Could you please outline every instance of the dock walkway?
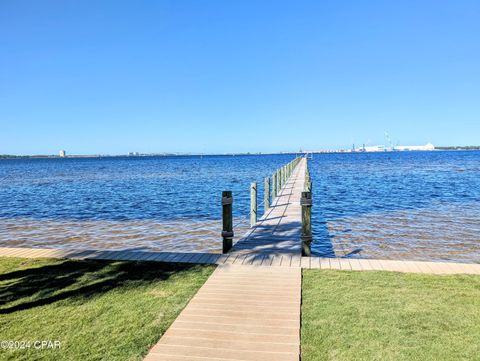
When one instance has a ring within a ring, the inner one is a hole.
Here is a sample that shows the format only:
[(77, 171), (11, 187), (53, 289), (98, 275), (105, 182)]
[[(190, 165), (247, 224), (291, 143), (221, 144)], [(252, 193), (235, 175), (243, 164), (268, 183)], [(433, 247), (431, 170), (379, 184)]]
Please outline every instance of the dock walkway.
[(229, 253), (238, 257), (245, 255), (250, 255), (250, 257), (264, 255), (270, 257), (279, 256), (301, 256), (301, 250), (300, 236), (301, 228), (301, 211), (300, 200), (304, 185), (305, 177), (306, 159), (302, 159), (297, 166), (289, 179), (273, 201), (271, 206), (259, 220), (255, 226), (242, 238), (237, 242)]
[(300, 197), (304, 187), (306, 159), (302, 159), (274, 201), (272, 206), (250, 231), (234, 245), (224, 262), (214, 272), (147, 356), (144, 361), (203, 361), (208, 359), (250, 361), (299, 361), (300, 350), (301, 269), (293, 267), (248, 267), (248, 265), (272, 265), (275, 258), (280, 264), (288, 258), (290, 266), (293, 258), (301, 259), (300, 229), (301, 221)]
[(341, 258), (303, 257), (296, 255), (265, 255), (261, 253), (257, 254), (258, 257), (247, 257), (248, 255), (227, 254), (195, 253), (158, 252), (148, 251), (116, 251), (76, 250), (0, 247), (0, 257), (45, 258), (105, 260), (166, 262), (222, 265), (226, 264), (253, 268), (258, 267), (317, 269), (328, 269), (354, 271), (389, 271), (411, 273), (438, 274), (480, 274), (480, 264), (470, 263), (448, 262), (409, 261), (399, 260), (369, 259)]

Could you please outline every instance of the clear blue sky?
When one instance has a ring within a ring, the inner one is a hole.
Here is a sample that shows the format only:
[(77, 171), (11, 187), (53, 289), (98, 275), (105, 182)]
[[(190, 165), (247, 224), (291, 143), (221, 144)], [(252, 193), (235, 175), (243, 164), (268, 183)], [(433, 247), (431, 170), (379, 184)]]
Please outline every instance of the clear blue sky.
[(2, 0), (0, 6), (0, 153), (21, 154), (56, 153), (63, 148), (70, 154), (145, 152), (192, 152), (295, 151), (299, 149), (350, 148), (352, 144), (384, 144), (384, 130), (389, 132), (394, 143), (449, 145), (480, 144), (480, 1), (470, 1), (357, 1), (232, 1), (172, 0), (133, 1)]

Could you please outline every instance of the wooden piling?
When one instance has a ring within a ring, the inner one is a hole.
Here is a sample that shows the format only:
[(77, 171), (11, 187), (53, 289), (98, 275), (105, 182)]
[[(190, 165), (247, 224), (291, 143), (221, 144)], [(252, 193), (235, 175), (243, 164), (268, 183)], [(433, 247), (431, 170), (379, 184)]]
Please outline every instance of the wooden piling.
[(272, 186), (271, 184), (272, 190), (272, 204), (275, 197), (276, 197), (278, 192), (277, 187), (276, 172), (275, 170), (272, 174)]
[(250, 188), (250, 201), (251, 199), (250, 205), (251, 203), (250, 212), (250, 226), (252, 227), (256, 224), (257, 220), (257, 184), (256, 182), (252, 182)]
[(280, 172), (279, 168), (276, 172), (277, 176), (276, 175), (277, 183), (277, 197), (279, 193), (280, 193), (281, 189), (281, 179)]
[(283, 189), (284, 183), (284, 170), (283, 165), (280, 169), (280, 188)]
[(301, 235), (302, 245), (302, 256), (310, 256), (311, 254), (312, 231), (311, 220), (312, 196), (312, 192), (302, 192), (301, 200), (302, 214), (302, 231)]
[(264, 213), (266, 213), (270, 207), (270, 177), (266, 177), (264, 181)]
[(233, 231), (233, 214), (232, 210), (233, 200), (232, 191), (222, 191), (222, 216), (223, 228), (222, 233), (223, 243), (222, 252), (226, 253), (232, 248), (234, 232)]
[(305, 177), (304, 190), (308, 192), (311, 192), (312, 190), (312, 186), (311, 179), (308, 167), (308, 162), (307, 160), (305, 171)]

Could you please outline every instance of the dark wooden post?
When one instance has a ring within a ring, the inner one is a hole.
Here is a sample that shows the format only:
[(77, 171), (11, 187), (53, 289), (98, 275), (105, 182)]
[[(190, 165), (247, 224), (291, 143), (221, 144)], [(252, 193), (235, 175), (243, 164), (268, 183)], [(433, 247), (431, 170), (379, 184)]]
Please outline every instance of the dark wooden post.
[(277, 195), (277, 176), (276, 171), (275, 171), (272, 176), (272, 202)]
[(310, 176), (308, 165), (308, 159), (306, 163), (305, 174), (305, 183), (304, 190), (310, 192), (312, 191), (311, 177)]
[(270, 207), (270, 177), (266, 177), (264, 181), (264, 214)]
[(226, 253), (232, 248), (234, 232), (233, 231), (233, 216), (232, 212), (233, 198), (231, 191), (222, 191), (222, 214), (223, 228), (222, 232), (223, 244), (223, 253)]
[(277, 193), (277, 197), (281, 190), (281, 183), (280, 170), (277, 170), (276, 173), (277, 185), (276, 189), (277, 187), (277, 192), (276, 195)]
[(302, 214), (302, 232), (301, 236), (302, 244), (302, 256), (310, 256), (311, 254), (312, 231), (311, 220), (312, 196), (311, 192), (302, 192), (301, 200)]

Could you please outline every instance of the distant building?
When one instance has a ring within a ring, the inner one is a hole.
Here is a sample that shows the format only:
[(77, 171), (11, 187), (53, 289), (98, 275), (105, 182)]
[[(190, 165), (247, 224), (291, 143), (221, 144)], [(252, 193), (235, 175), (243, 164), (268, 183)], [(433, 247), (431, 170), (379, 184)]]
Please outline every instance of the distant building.
[(431, 151), (435, 150), (435, 148), (433, 144), (429, 143), (425, 145), (415, 146), (397, 146), (396, 145), (395, 150), (402, 151)]
[(435, 150), (435, 148), (433, 144), (429, 143), (430, 144), (423, 145), (401, 146), (402, 145), (391, 147), (387, 147), (383, 145), (369, 146), (365, 146), (365, 145), (361, 148), (354, 149), (353, 151), (358, 152), (380, 152), (403, 151), (431, 151)]
[(63, 158), (64, 157), (66, 157), (66, 151), (64, 150), (60, 150), (59, 152), (59, 156)]

